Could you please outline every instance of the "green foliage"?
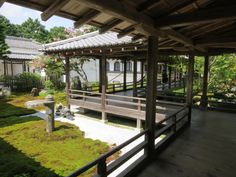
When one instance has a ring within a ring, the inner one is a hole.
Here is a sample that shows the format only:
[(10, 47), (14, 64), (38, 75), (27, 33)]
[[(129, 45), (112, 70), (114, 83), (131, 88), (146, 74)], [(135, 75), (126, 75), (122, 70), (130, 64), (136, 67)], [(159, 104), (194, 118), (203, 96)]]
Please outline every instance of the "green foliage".
[[(15, 175), (31, 177), (49, 177), (66, 176), (75, 170), (93, 160), (109, 150), (109, 146), (105, 143), (95, 140), (85, 138), (83, 132), (79, 130), (79, 128), (73, 125), (55, 121), (55, 131), (50, 135), (45, 132), (45, 122), (36, 117), (18, 118), (20, 117), (10, 117), (6, 119), (0, 119), (0, 172), (1, 177), (15, 176)], [(95, 170), (91, 170), (85, 173), (84, 177), (92, 176)]]
[(210, 67), (210, 71), (209, 88), (214, 91), (221, 90), (219, 91), (226, 92), (232, 92), (232, 88), (235, 87), (236, 87), (236, 58), (235, 54), (228, 54), (226, 55), (225, 55), (214, 57), (211, 58)]
[(44, 43), (48, 41), (48, 33), (49, 33), (45, 28), (40, 22), (38, 19), (34, 20), (32, 18), (28, 18), (26, 21), (21, 24), (20, 29), (21, 32), (23, 36), (21, 37), (30, 38), (31, 38), (39, 42)]
[(0, 16), (0, 25), (3, 27), (5, 35), (12, 36), (14, 36), (18, 37), (22, 36), (21, 32), (19, 27), (20, 25), (11, 24), (9, 20), (5, 17), (1, 15)]
[(68, 37), (68, 33), (64, 27), (54, 27), (50, 29), (49, 36), (49, 40), (50, 42), (62, 40), (66, 39)]
[(0, 80), (1, 82), (5, 82), (6, 85), (12, 87), (13, 90), (20, 91), (31, 91), (33, 87), (39, 88), (39, 89), (43, 87), (42, 80), (41, 81), (41, 76), (39, 74), (35, 73), (34, 73), (25, 72), (14, 76), (3, 76), (5, 75), (0, 76)]
[(17, 116), (30, 114), (35, 113), (36, 110), (41, 110), (46, 108), (43, 107), (37, 107), (33, 109), (30, 109), (26, 108), (25, 104), (28, 100), (29, 101), (40, 99), (44, 99), (48, 94), (52, 94), (54, 97), (55, 101), (58, 105), (58, 103), (66, 104), (66, 96), (65, 92), (58, 91), (52, 90), (48, 90), (50, 91), (41, 91), (39, 96), (35, 97), (32, 96), (28, 93), (18, 93), (20, 92), (14, 93), (14, 92), (9, 96), (5, 97), (4, 99), (0, 99), (0, 109), (1, 111), (0, 118), (12, 116)]
[(49, 90), (54, 89), (54, 83), (53, 85), (52, 81), (48, 80), (44, 82), (44, 84), (45, 88)]
[(7, 52), (8, 47), (6, 43), (5, 42), (5, 33), (6, 35), (5, 30), (6, 29), (4, 25), (0, 22), (0, 57), (4, 56)]
[(57, 55), (45, 56), (47, 55), (42, 55), (37, 58), (38, 59), (33, 60), (33, 62), (32, 66), (35, 68), (37, 68), (44, 69), (49, 79), (53, 85), (54, 86), (50, 86), (50, 84), (49, 82), (45, 84), (49, 84), (49, 85), (46, 86), (47, 89), (63, 89), (65, 88), (65, 84), (61, 82), (61, 78), (65, 73), (65, 67), (63, 62), (61, 58)]

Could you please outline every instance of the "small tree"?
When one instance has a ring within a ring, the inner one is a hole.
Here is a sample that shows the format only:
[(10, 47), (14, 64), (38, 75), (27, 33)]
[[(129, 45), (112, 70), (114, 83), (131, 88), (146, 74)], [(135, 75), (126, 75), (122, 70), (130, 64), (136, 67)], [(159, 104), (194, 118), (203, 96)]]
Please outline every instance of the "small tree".
[(35, 70), (35, 68), (44, 69), (49, 79), (53, 84), (55, 89), (59, 89), (63, 87), (63, 85), (61, 81), (61, 77), (64, 73), (65, 75), (65, 67), (63, 62), (61, 58), (57, 55), (50, 55), (52, 56), (46, 55), (40, 55), (37, 59), (33, 60), (32, 66)]
[[(53, 84), (55, 87), (56, 88), (60, 87), (62, 83), (61, 82), (60, 77), (65, 74), (65, 64), (62, 59), (63, 57), (56, 55), (42, 55), (37, 58), (38, 59), (33, 60), (32, 66), (35, 68), (44, 69), (49, 79)], [(88, 78), (86, 73), (84, 70), (84, 65), (86, 61), (90, 61), (88, 60), (90, 59), (83, 57), (80, 58), (75, 58), (71, 59), (70, 66), (70, 70), (73, 70), (77, 72), (79, 76), (79, 78), (77, 78), (78, 82), (81, 82), (81, 80), (86, 87), (88, 84)]]
[(70, 63), (70, 66), (71, 70), (72, 70), (76, 71), (79, 76), (80, 80), (82, 80), (82, 81), (86, 87), (87, 85), (88, 87), (88, 78), (86, 72), (84, 70), (84, 66), (85, 62), (89, 61), (89, 59), (85, 57), (82, 57), (78, 58), (73, 58)]

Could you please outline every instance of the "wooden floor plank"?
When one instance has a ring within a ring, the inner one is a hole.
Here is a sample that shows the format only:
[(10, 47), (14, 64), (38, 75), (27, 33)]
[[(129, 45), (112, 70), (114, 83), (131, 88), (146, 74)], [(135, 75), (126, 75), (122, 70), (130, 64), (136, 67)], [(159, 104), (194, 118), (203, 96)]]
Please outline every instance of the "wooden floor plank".
[(236, 175), (236, 114), (224, 113), (223, 112), (209, 111), (205, 112), (197, 110), (193, 110), (193, 117), (191, 127), (187, 129), (171, 144), (159, 155), (156, 157), (155, 161), (145, 167), (136, 177), (235, 177)]

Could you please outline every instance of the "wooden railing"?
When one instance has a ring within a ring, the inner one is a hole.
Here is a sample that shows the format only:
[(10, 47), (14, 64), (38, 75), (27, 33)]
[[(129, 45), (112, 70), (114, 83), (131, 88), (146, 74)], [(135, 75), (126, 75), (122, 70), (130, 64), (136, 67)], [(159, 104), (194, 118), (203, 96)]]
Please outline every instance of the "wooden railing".
[[(102, 94), (97, 92), (92, 92), (77, 90), (69, 90), (69, 98), (70, 98), (69, 102), (72, 104), (76, 104), (86, 109), (90, 109), (95, 111), (104, 112), (117, 115), (128, 117), (135, 119), (136, 119), (137, 123), (137, 128), (141, 127), (140, 126), (140, 120), (144, 120), (145, 116), (146, 104), (146, 100), (145, 98), (126, 96), (122, 95), (110, 94), (105, 94), (104, 99), (103, 101), (102, 96)], [(181, 103), (177, 103), (166, 101), (162, 101), (158, 100), (157, 103), (156, 110), (157, 113), (161, 111), (162, 112), (166, 111), (165, 110), (166, 106), (174, 106), (178, 108), (183, 106), (185, 104)], [(173, 111), (177, 110), (172, 108), (168, 108), (168, 110)]]
[[(108, 152), (83, 167), (68, 175), (68, 177), (76, 177), (82, 174), (93, 167), (97, 167), (97, 172), (96, 176), (102, 177), (106, 177), (113, 172), (123, 165), (129, 160), (147, 147), (148, 143), (147, 139), (145, 138), (148, 134), (149, 129), (145, 129), (145, 130)], [(172, 137), (176, 135), (177, 133), (187, 122), (186, 118), (188, 114), (188, 110), (187, 105), (183, 107), (171, 115), (159, 122), (156, 126), (156, 131), (155, 136), (156, 140), (155, 145), (156, 152), (165, 145), (166, 142), (170, 141)], [(142, 137), (144, 137), (143, 141), (140, 142), (136, 145), (132, 149), (121, 156), (117, 159), (110, 163), (107, 162), (107, 159), (116, 153), (129, 145), (137, 140)], [(122, 172), (118, 175), (123, 176), (129, 172), (133, 169), (144, 160), (147, 158), (147, 155), (144, 153), (135, 160), (132, 164), (132, 168), (130, 165), (128, 168), (122, 169)]]
[[(123, 91), (124, 89), (124, 83), (111, 83), (107, 85), (107, 92), (110, 93), (116, 92), (119, 91)], [(86, 86), (86, 89), (83, 90), (94, 92), (98, 92), (100, 89), (100, 87), (99, 86), (88, 86), (87, 88)], [(133, 84), (134, 86), (133, 82), (127, 82), (126, 85), (126, 90), (134, 89), (133, 88)], [(137, 88), (141, 88), (142, 86), (141, 87), (141, 82), (139, 82), (141, 81), (137, 82)], [(143, 86), (146, 86), (146, 82), (143, 82)]]

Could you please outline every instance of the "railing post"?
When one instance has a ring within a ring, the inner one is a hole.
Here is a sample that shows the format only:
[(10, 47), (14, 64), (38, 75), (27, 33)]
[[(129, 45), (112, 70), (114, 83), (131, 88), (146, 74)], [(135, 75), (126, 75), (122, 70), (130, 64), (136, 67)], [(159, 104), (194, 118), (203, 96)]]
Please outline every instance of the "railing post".
[(86, 101), (85, 96), (86, 96), (85, 92), (83, 92), (83, 101)]
[[(142, 126), (142, 122), (138, 117), (136, 124), (136, 128), (137, 130), (141, 130)], [(141, 101), (142, 100), (138, 99), (138, 111), (141, 111)]]
[(173, 128), (173, 132), (176, 133), (177, 129), (177, 123), (176, 116), (175, 114), (172, 118), (172, 122), (174, 123)]
[(101, 159), (97, 166), (97, 173), (99, 177), (107, 177), (107, 172), (106, 159), (102, 159), (102, 161)]
[(113, 90), (114, 93), (115, 91), (115, 83), (112, 84)]

